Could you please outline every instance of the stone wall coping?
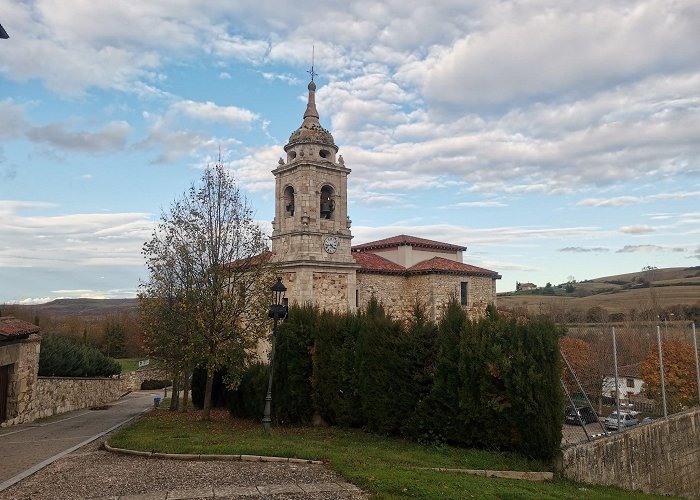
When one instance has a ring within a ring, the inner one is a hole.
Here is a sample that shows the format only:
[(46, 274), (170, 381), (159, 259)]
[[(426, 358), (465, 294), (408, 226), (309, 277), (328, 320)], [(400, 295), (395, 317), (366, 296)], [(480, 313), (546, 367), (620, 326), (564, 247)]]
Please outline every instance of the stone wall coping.
[(481, 476), (530, 481), (549, 481), (553, 480), (554, 474), (550, 472), (518, 471), (506, 471), (484, 470), (473, 469), (451, 468), (422, 467), (418, 470), (428, 470), (438, 472), (445, 472), (465, 474)]
[(112, 380), (117, 382), (121, 382), (120, 378), (106, 377), (76, 377), (54, 376), (38, 376), (38, 379), (55, 380), (100, 380), (98, 381)]
[(248, 455), (233, 455), (211, 454), (181, 454), (169, 453), (149, 452), (127, 449), (111, 447), (107, 442), (104, 442), (104, 449), (110, 452), (120, 454), (140, 456), (151, 458), (181, 460), (224, 461), (272, 462), (281, 463), (297, 463), (322, 465), (324, 461), (283, 457)]

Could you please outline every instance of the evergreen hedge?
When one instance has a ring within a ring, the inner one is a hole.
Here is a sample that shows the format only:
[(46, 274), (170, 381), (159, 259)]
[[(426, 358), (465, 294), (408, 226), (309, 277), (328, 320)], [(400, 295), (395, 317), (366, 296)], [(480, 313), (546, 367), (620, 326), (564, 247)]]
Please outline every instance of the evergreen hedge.
[(108, 377), (121, 373), (121, 367), (117, 362), (101, 353), (98, 349), (85, 345), (81, 345), (68, 338), (52, 334), (42, 336), (40, 352), (38, 375), (43, 376), (72, 377)]
[[(553, 323), (545, 318), (496, 318), (491, 309), (489, 318), (470, 322), (459, 304), (451, 302), (438, 326), (426, 319), (425, 313), (418, 305), (409, 324), (392, 320), (374, 299), (365, 310), (356, 314), (340, 315), (320, 311), (309, 306), (291, 307), (288, 318), (281, 326), (276, 346), (272, 412), (276, 423), (309, 423), (315, 415), (332, 425), (363, 428), (376, 433), (398, 435), (425, 442), (448, 442), (462, 446), (517, 451), (529, 457), (550, 459), (560, 447), (562, 403), (559, 378), (558, 332)], [(261, 418), (269, 373), (265, 365), (249, 366), (236, 392), (214, 389), (227, 403), (232, 414)]]

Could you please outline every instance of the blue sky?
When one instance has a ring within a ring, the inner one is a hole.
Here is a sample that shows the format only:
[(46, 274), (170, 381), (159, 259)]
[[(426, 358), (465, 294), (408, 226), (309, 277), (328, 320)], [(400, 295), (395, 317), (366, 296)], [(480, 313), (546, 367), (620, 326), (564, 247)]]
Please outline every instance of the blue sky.
[(355, 244), (403, 233), (468, 246), (464, 262), (501, 272), (498, 291), (514, 290), (515, 282), (554, 283), (641, 270), (643, 266), (684, 267), (700, 265), (700, 10), (697, 1), (540, 1), (524, 2), (444, 1), (271, 2), (197, 0), (155, 1), (0, 0), (0, 22), (11, 36), (0, 47), (0, 302), (40, 302), (62, 297), (134, 297), (144, 268), (140, 250), (160, 215), (220, 153), (266, 226), (273, 217), (273, 170), (289, 136), (302, 122), (312, 44), (315, 48), (317, 103), (323, 126), (331, 130), (349, 169), (349, 208)]

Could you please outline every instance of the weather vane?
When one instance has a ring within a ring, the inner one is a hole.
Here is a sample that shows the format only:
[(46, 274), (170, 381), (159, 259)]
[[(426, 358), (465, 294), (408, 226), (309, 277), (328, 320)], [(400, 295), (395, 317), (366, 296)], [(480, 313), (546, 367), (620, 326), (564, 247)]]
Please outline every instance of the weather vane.
[(314, 76), (317, 76), (318, 74), (314, 72), (314, 65), (315, 51), (315, 47), (316, 46), (312, 45), (312, 62), (311, 69), (306, 71), (311, 75), (311, 80), (312, 82), (314, 80)]

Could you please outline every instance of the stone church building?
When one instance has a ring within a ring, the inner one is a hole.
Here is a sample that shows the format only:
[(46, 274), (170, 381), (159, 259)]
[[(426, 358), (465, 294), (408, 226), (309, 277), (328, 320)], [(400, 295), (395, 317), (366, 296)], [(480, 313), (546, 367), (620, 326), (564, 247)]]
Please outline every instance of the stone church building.
[(301, 126), (293, 132), (285, 146), (286, 162), (282, 157), (273, 173), (275, 177), (275, 217), (273, 221), (272, 253), (281, 270), (282, 281), (288, 289), (286, 298), (293, 303), (312, 303), (324, 308), (342, 312), (364, 307), (374, 295), (391, 315), (398, 318), (407, 317), (418, 300), (435, 320), (439, 319), (450, 298), (456, 297), (473, 318), (483, 315), (488, 304), (496, 304), (496, 280), (502, 277), (496, 272), (463, 263), (463, 253), (467, 247), (405, 235), (400, 235), (352, 247), (351, 221), (347, 209), (347, 183), (350, 172), (330, 132), (321, 126), (315, 103), (316, 86), (313, 80), (308, 85), (308, 102)]

